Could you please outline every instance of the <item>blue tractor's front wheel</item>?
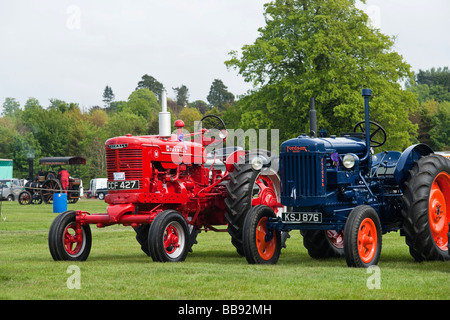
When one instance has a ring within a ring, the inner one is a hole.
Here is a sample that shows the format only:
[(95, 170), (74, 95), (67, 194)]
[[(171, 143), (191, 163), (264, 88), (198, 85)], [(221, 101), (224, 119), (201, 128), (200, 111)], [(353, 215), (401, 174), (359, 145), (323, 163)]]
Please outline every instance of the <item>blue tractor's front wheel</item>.
[(378, 263), (380, 256), (382, 244), (381, 226), (379, 217), (375, 210), (371, 207), (366, 205), (361, 205), (354, 208), (348, 217), (344, 231), (344, 252), (347, 264), (350, 267), (369, 267)]
[(268, 229), (267, 224), (269, 218), (276, 217), (275, 213), (270, 207), (263, 205), (258, 205), (251, 208), (245, 219), (243, 229), (243, 244), (244, 254), (249, 264), (276, 264), (280, 255), (281, 249), (281, 235), (279, 231)]

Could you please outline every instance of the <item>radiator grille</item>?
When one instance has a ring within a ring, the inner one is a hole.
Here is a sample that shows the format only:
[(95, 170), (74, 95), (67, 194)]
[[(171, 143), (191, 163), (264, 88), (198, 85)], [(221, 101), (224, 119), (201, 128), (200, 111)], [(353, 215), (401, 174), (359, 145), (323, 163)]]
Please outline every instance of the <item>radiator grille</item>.
[(282, 197), (291, 202), (291, 205), (298, 204), (296, 200), (300, 198), (321, 196), (325, 195), (326, 185), (326, 165), (324, 157), (324, 154), (317, 152), (301, 152), (297, 153), (282, 153), (280, 156), (280, 166), (282, 178)]
[(113, 173), (116, 172), (124, 172), (126, 180), (143, 180), (143, 164), (142, 149), (106, 149), (106, 159), (108, 180), (114, 180)]

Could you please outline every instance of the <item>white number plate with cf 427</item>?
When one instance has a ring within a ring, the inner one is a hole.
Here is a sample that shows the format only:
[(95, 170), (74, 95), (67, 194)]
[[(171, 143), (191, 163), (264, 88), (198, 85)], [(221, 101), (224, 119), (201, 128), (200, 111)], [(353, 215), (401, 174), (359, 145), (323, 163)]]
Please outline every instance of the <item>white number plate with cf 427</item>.
[(124, 190), (135, 189), (139, 189), (139, 180), (128, 180), (126, 181), (108, 181), (108, 190)]
[(318, 212), (283, 212), (282, 215), (282, 221), (286, 222), (305, 223), (321, 223), (322, 221), (322, 213)]

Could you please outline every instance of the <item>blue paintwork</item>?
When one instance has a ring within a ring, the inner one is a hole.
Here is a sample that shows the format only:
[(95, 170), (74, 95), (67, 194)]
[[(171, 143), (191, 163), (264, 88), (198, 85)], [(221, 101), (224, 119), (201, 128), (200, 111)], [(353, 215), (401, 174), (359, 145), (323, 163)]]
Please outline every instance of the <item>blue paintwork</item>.
[[(316, 138), (303, 135), (282, 143), (280, 153), (281, 205), (288, 207), (288, 212), (322, 212), (322, 223), (300, 223), (282, 222), (280, 217), (270, 219), (267, 228), (288, 231), (294, 229), (343, 230), (349, 213), (357, 206), (365, 204), (373, 207), (379, 215), (383, 233), (400, 229), (402, 225), (401, 210), (401, 200), (403, 184), (414, 162), (420, 158), (433, 152), (429, 147), (423, 144), (414, 145), (406, 149), (403, 153), (396, 151), (383, 152), (370, 156), (369, 118), (369, 102), (370, 90), (364, 89), (363, 94), (365, 101), (365, 135), (360, 136), (349, 134), (340, 137)], [(359, 159), (353, 169), (346, 169), (342, 163), (343, 156), (350, 153)], [(338, 155), (340, 161), (334, 161)]]

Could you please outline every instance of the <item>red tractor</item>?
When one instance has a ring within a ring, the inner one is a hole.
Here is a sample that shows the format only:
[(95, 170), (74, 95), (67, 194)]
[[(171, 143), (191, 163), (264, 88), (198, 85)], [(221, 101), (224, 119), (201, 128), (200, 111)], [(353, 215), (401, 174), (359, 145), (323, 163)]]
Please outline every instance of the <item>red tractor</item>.
[[(92, 213), (80, 211), (67, 211), (57, 216), (53, 222), (49, 231), (49, 249), (54, 260), (86, 260), (90, 252), (92, 240), (90, 223), (102, 227), (117, 224), (132, 226), (136, 232), (136, 238), (144, 252), (155, 261), (184, 261), (196, 240), (197, 234), (201, 231), (228, 231), (231, 236), (231, 241), (239, 253), (243, 256), (242, 229), (246, 214), (252, 206), (265, 205), (277, 211), (280, 207), (279, 177), (275, 170), (271, 169), (271, 157), (268, 151), (259, 150), (250, 152), (235, 147), (219, 149), (215, 149), (207, 155), (207, 148), (224, 143), (228, 134), (223, 121), (215, 115), (208, 115), (202, 118), (196, 130), (192, 133), (183, 134), (184, 123), (181, 119), (175, 122), (176, 134), (171, 134), (171, 125), (170, 114), (167, 110), (165, 92), (163, 92), (162, 110), (159, 115), (159, 135), (145, 136), (135, 136), (129, 135), (112, 138), (105, 142), (108, 180), (108, 195), (104, 198), (108, 204), (107, 213)], [(224, 170), (217, 169), (217, 163), (224, 163)], [(221, 225), (227, 225), (227, 229), (216, 229)]]

